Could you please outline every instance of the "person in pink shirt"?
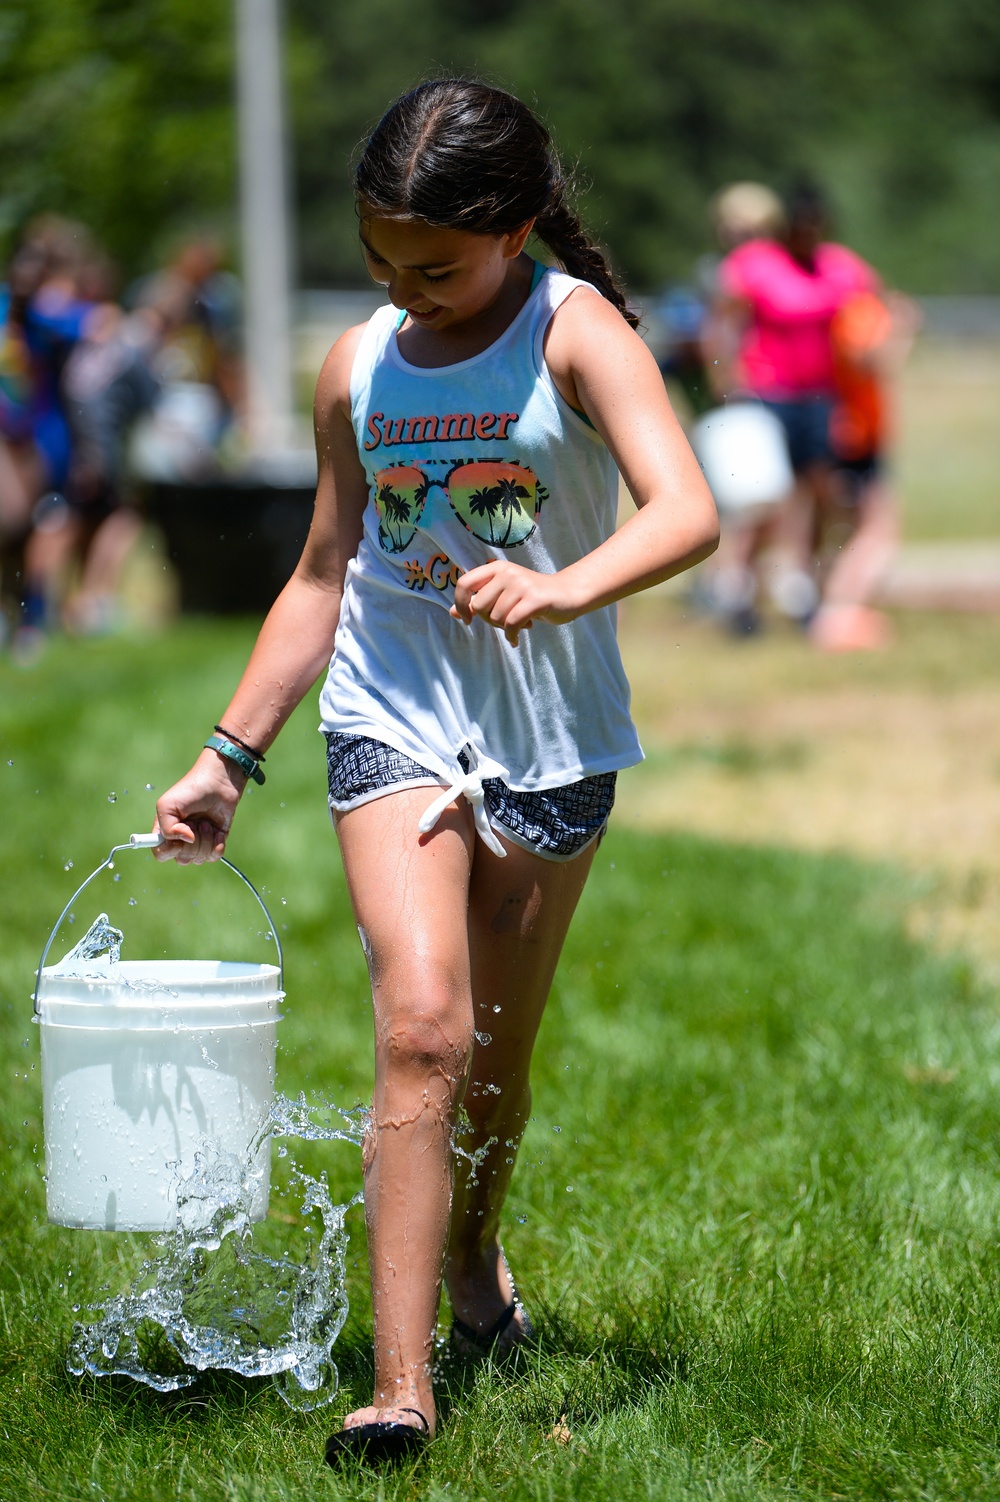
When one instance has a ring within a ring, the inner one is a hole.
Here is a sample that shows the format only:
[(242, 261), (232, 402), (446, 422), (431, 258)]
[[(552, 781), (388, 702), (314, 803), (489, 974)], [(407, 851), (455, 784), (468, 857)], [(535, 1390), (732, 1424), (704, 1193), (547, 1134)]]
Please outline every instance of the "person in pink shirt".
[(879, 278), (870, 266), (847, 247), (823, 239), (827, 215), (818, 193), (801, 189), (791, 199), (782, 237), (753, 239), (732, 250), (719, 267), (718, 325), (729, 333), (719, 341), (718, 387), (728, 396), (754, 396), (766, 404), (782, 422), (797, 483), (778, 525), (778, 540), (784, 563), (771, 586), (776, 605), (787, 615), (806, 623), (819, 603), (812, 560), (818, 509), (832, 500), (835, 461), (830, 446), (830, 421), (837, 390), (830, 329), (837, 311), (854, 295), (879, 291)]

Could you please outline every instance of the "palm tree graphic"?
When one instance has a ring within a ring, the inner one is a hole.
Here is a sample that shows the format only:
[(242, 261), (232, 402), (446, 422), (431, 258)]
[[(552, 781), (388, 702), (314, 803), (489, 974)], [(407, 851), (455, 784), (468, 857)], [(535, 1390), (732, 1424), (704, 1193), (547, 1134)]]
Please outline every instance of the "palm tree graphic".
[(498, 497), (500, 514), (507, 517), (507, 526), (503, 537), (497, 540), (496, 545), (504, 548), (509, 541), (514, 518), (523, 514), (521, 501), (530, 498), (530, 491), (514, 477), (505, 476), (499, 480)]
[(489, 517), (490, 543), (497, 546), (494, 532), (493, 519), (502, 502), (500, 489), (496, 487), (485, 487), (471, 494), (468, 505), (470, 513), (482, 517)]
[[(394, 552), (401, 551), (409, 539), (403, 540), (401, 530), (402, 525), (409, 522), (411, 509), (410, 504), (387, 484), (383, 484), (378, 491), (379, 510), (385, 523), (385, 530), (380, 524), (379, 531), (380, 542), (384, 544), (387, 536), (391, 545), (388, 550)], [(393, 523), (396, 530), (393, 534)]]

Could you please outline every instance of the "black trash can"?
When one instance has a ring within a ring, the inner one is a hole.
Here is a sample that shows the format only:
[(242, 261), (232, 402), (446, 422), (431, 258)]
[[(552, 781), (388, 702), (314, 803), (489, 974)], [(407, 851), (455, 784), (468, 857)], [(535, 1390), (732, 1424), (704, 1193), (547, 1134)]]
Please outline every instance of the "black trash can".
[(179, 575), (182, 610), (201, 613), (265, 613), (293, 572), (306, 538), (312, 514), (316, 484), (274, 485), (255, 478), (239, 479), (228, 477), (196, 482), (147, 482), (145, 488), (147, 517), (163, 532), (170, 558)]

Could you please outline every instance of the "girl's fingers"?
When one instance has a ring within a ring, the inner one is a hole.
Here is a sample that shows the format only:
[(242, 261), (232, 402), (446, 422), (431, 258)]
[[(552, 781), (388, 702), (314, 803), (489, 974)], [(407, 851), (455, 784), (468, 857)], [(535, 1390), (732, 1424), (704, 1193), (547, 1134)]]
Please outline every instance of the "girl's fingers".
[(218, 859), (224, 851), (227, 832), (203, 815), (189, 815), (189, 823), (165, 810), (158, 815), (155, 827), (163, 836), (163, 843), (153, 851), (154, 857), (161, 861), (175, 860), (180, 864), (197, 864)]
[(547, 604), (538, 597), (537, 578), (533, 573), (501, 561), (472, 570), (461, 576), (456, 586), (452, 616), (468, 625), (477, 616), (504, 633), (511, 645), (517, 645), (519, 631), (530, 626), (534, 616), (543, 613)]
[(154, 823), (154, 831), (161, 834), (163, 842), (153, 850), (154, 859), (163, 862), (175, 859), (197, 842), (195, 832), (185, 823), (171, 815), (165, 813), (158, 816)]

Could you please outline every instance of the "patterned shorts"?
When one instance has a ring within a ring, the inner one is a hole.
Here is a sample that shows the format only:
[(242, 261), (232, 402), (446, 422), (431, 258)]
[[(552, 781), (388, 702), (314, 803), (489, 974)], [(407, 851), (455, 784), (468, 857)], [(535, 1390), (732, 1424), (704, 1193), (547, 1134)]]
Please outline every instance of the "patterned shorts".
[[(512, 842), (549, 860), (570, 860), (603, 835), (613, 805), (617, 773), (594, 775), (562, 787), (532, 792), (513, 791), (497, 778), (483, 779), (486, 808), (491, 825)], [(376, 740), (362, 736), (327, 731), (329, 799), (331, 808), (343, 812), (379, 797), (381, 793), (405, 786), (443, 786), (436, 775), (396, 750)]]

